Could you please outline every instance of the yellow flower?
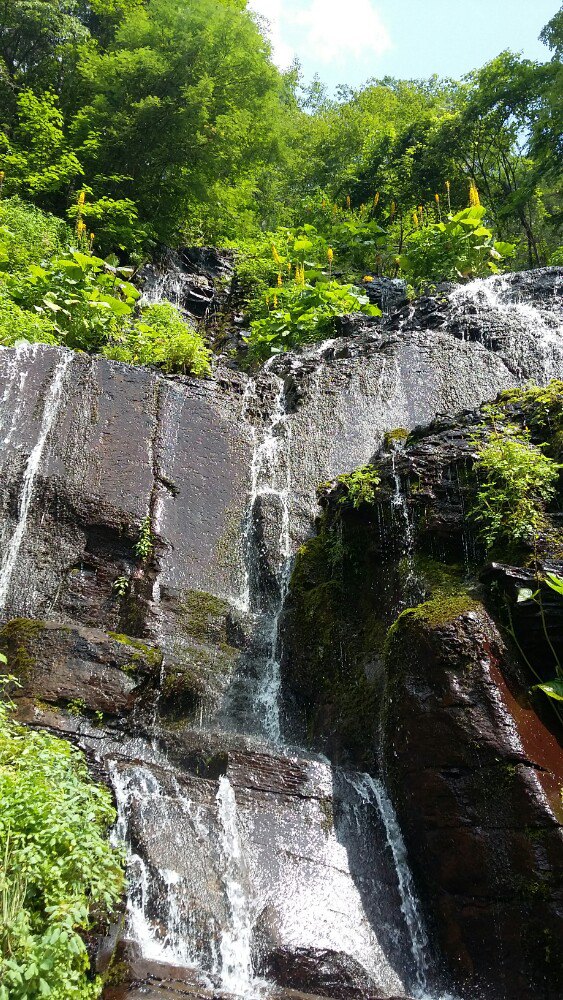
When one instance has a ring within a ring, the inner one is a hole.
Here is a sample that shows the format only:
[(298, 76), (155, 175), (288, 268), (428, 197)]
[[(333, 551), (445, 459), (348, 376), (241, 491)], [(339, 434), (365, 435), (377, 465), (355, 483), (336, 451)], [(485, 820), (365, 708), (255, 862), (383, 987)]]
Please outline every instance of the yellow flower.
[(390, 214), (393, 218), (396, 212), (396, 202), (393, 200), (391, 203)]
[(480, 207), (480, 202), (479, 193), (474, 180), (470, 180), (469, 197), (469, 201), (470, 207)]
[(91, 243), (93, 243), (95, 238), (95, 235), (92, 231), (90, 234), (90, 239)]
[(347, 195), (346, 200), (346, 205), (349, 210), (351, 207), (351, 199), (349, 195)]
[(448, 180), (446, 180), (445, 185), (446, 190), (449, 194), (450, 190), (450, 181)]
[(87, 228), (86, 225), (82, 219), (79, 219), (77, 223), (77, 233), (79, 237), (82, 237), (85, 233)]
[(435, 199), (436, 204), (438, 204), (439, 206), (440, 201), (440, 197), (438, 193), (436, 193), (434, 197)]
[(3, 182), (5, 178), (5, 173), (4, 171), (0, 171), (0, 184), (3, 183)]
[(334, 257), (334, 253), (332, 247), (329, 246), (327, 252), (327, 257), (330, 265), (331, 264), (332, 264)]
[(77, 203), (79, 207), (83, 207), (85, 203), (85, 192), (81, 191), (78, 196)]
[(378, 192), (376, 192), (373, 202), (374, 207), (377, 207), (378, 204), (380, 199), (380, 193)]
[(275, 308), (277, 308), (278, 304), (278, 299), (277, 295), (274, 295), (273, 300), (274, 309)]
[(363, 281), (366, 282), (371, 282), (374, 280), (372, 276), (368, 275), (366, 275), (363, 277)]
[(277, 278), (277, 286), (280, 287), (282, 286), (282, 276), (281, 272), (279, 272)]
[(291, 275), (292, 265), (290, 261), (288, 261), (287, 266), (288, 273)]
[(277, 250), (276, 246), (272, 243), (272, 255), (275, 262), (275, 263), (280, 264), (281, 262), (281, 258)]
[(418, 215), (416, 211), (414, 211), (412, 216), (413, 220), (413, 223), (416, 229), (419, 225), (419, 220)]

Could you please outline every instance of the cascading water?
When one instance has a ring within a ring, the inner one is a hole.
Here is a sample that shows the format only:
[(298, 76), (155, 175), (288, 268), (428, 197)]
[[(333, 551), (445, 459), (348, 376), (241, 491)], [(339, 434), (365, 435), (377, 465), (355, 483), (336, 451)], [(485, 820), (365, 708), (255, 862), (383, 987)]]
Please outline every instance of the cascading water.
[(251, 996), (254, 990), (251, 952), (252, 934), (252, 920), (247, 892), (243, 886), (243, 859), (237, 823), (237, 808), (234, 790), (227, 776), (222, 776), (219, 781), (219, 788), (216, 796), (221, 834), (221, 850), (224, 868), (223, 878), (229, 907), (229, 919), (222, 931), (220, 942), (221, 968), (221, 981), (223, 988), (237, 995), (244, 996)]
[[(251, 415), (258, 402), (258, 387), (254, 379), (249, 379), (244, 394), (242, 406), (243, 417), (248, 423), (253, 442), (248, 508), (243, 528), (245, 564), (244, 584), (238, 607), (254, 616), (254, 627), (259, 647), (257, 672), (250, 680), (242, 676), (242, 693), (236, 683), (228, 694), (222, 717), (234, 719), (249, 731), (264, 734), (274, 745), (280, 742), (279, 691), (280, 687), (279, 624), (289, 585), (292, 561), (290, 519), (291, 475), (288, 451), (291, 445), (291, 429), (286, 406), (285, 384), (282, 378), (272, 374), (273, 404), (262, 432), (257, 431)], [(261, 565), (266, 554), (257, 521), (263, 514), (263, 506), (268, 504), (276, 523), (274, 553), (275, 564), (272, 568), (273, 581), (269, 598), (265, 601), (262, 586)], [(237, 700), (242, 702), (242, 719), (240, 710), (235, 707)]]
[[(27, 459), (18, 506), (17, 520), (11, 536), (4, 544), (3, 556), (0, 565), (0, 615), (4, 612), (10, 593), (12, 579), (26, 530), (27, 522), (37, 477), (40, 471), (42, 458), (51, 432), (56, 421), (62, 402), (66, 373), (72, 362), (74, 355), (70, 352), (65, 352), (57, 363), (46, 395), (37, 439)], [(25, 594), (14, 605), (14, 609), (21, 613), (26, 610)]]

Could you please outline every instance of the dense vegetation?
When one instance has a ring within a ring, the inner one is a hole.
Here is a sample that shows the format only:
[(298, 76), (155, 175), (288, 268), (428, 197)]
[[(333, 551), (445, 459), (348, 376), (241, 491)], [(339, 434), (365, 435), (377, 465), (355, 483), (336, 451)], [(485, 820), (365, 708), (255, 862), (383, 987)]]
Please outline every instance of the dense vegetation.
[(115, 815), (109, 791), (92, 783), (81, 755), (64, 740), (19, 726), (11, 719), (9, 704), (0, 700), (0, 941), (0, 1000), (33, 1000), (42, 996), (59, 1000), (95, 1000), (101, 993), (101, 983), (89, 975), (89, 960), (82, 934), (109, 915), (120, 899), (124, 882), (120, 854), (107, 842), (107, 833)]
[(483, 275), (510, 264), (517, 267), (562, 262), (563, 9), (556, 13), (542, 34), (554, 57), (542, 65), (505, 52), (461, 81), (433, 79), (425, 81), (371, 80), (356, 91), (343, 86), (330, 98), (319, 80), (305, 86), (297, 66), (282, 74), (274, 65), (261, 25), (243, 0), (1, 0), (0, 5), (0, 237), (0, 343), (11, 344), (21, 336), (107, 354), (118, 359), (205, 374), (210, 362), (200, 335), (170, 309), (145, 314), (134, 286), (135, 269), (163, 247), (200, 243), (230, 244), (238, 250), (251, 329), (250, 357), (256, 359), (327, 334), (334, 316), (359, 309), (370, 311), (365, 284), (379, 275), (404, 275), (415, 290), (429, 282)]

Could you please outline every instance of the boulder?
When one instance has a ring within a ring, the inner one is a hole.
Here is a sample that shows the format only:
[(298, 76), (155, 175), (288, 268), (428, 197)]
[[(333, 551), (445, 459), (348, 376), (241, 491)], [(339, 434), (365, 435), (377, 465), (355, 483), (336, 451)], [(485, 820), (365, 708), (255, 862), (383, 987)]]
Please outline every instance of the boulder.
[(486, 610), (470, 598), (460, 596), (428, 602), (402, 615), (392, 629), (387, 644), (385, 698), (382, 723), (385, 773), (398, 813), (417, 883), (450, 971), (464, 996), (517, 997), (521, 1000), (558, 995), (563, 989), (563, 973), (556, 944), (563, 936), (563, 818), (560, 791), (563, 780), (563, 750), (532, 709), (513, 694), (505, 678), (515, 675), (502, 640)]
[(0, 629), (0, 649), (8, 659), (7, 672), (16, 677), (19, 685), (11, 693), (16, 702), (24, 700), (70, 708), (75, 714), (100, 713), (106, 716), (123, 716), (129, 714), (142, 697), (146, 701), (155, 696), (163, 654), (153, 645), (121, 634), (107, 634), (98, 629), (21, 618), (11, 620)]

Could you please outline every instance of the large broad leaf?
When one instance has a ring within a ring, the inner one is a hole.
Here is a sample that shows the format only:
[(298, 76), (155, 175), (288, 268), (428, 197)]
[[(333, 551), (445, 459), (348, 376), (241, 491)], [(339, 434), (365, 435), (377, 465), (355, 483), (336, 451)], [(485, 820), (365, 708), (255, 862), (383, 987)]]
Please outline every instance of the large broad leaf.
[(547, 573), (545, 581), (550, 588), (556, 592), (563, 596), (563, 578), (551, 573)]
[(534, 689), (538, 689), (544, 692), (549, 697), (554, 700), (563, 701), (563, 678), (556, 678), (551, 681), (540, 684), (534, 686)]

